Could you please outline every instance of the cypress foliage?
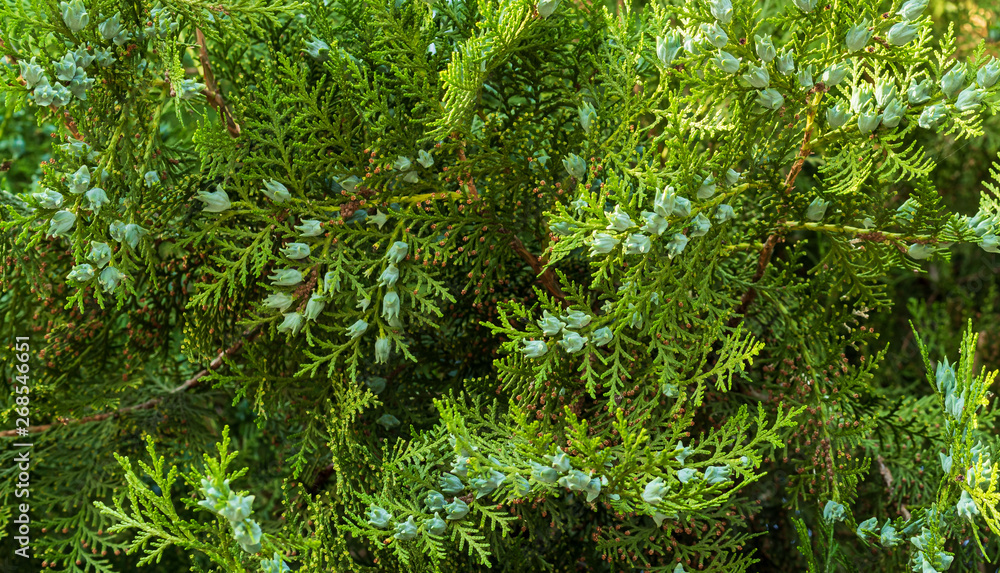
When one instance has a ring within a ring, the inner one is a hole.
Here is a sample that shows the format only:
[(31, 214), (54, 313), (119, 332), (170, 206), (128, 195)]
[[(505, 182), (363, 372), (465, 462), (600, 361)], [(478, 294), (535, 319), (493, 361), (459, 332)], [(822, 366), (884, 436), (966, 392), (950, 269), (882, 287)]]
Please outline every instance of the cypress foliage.
[[(779, 3), (722, 0), (608, 5), (555, 0), (381, 1), (17, 0), (0, 4), (3, 100), (9, 118), (30, 116), (52, 134), (51, 154), (34, 148), (18, 162), (42, 163), (35, 182), (17, 166), (0, 201), (0, 329), (4, 379), (15, 381), (0, 399), (5, 441), (32, 440), (32, 555), (44, 570), (74, 572), (153, 571), (759, 571), (981, 571), (1000, 555), (995, 399), (996, 357), (979, 331), (995, 312), (996, 284), (950, 309), (909, 299), (910, 278), (959, 260), (1000, 253), (1000, 162), (994, 164), (967, 213), (948, 205), (939, 148), (979, 141), (1000, 106), (1000, 62), (983, 43), (958, 57), (955, 27), (937, 28), (926, 0), (797, 0)], [(0, 452), (3, 544), (15, 548), (17, 447)], [(25, 373), (13, 340), (27, 336), (30, 374)], [(30, 406), (27, 437), (13, 428)]]

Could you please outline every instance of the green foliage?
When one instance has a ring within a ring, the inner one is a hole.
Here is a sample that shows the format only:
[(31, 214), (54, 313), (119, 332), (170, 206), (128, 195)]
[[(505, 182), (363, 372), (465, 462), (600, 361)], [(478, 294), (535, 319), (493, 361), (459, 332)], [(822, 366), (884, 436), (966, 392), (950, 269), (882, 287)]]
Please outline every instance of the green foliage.
[[(65, 572), (168, 571), (728, 571), (986, 570), (1000, 554), (995, 383), (1000, 356), (995, 253), (1000, 253), (1000, 163), (996, 163), (1000, 64), (993, 44), (965, 40), (968, 22), (997, 16), (988, 5), (967, 21), (938, 3), (871, 1), (584, 3), (521, 0), (333, 2), (34, 0), (2, 3), (0, 160), (11, 159), (0, 189), (0, 334), (30, 337), (34, 520), (43, 530), (32, 549), (41, 567)], [(0, 453), (3, 542), (10, 544), (16, 450)], [(26, 400), (13, 391), (0, 399), (5, 439)], [(0, 371), (15, 377), (14, 349), (3, 349)]]

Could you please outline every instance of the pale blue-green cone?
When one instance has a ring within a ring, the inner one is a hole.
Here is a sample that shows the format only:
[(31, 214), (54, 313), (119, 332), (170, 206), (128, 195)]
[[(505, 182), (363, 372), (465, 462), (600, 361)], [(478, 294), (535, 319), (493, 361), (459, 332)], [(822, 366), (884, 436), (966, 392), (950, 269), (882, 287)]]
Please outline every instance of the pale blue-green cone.
[(779, 54), (775, 65), (778, 72), (785, 76), (789, 75), (795, 71), (795, 67), (794, 63), (793, 54), (790, 50), (786, 49)]
[(561, 0), (539, 0), (537, 4), (537, 13), (544, 19), (546, 19), (553, 14)]
[(87, 257), (87, 259), (93, 262), (99, 268), (103, 267), (111, 260), (111, 251), (110, 247), (107, 243), (91, 241), (91, 250)]
[(76, 60), (72, 52), (67, 52), (61, 60), (57, 61), (54, 65), (57, 80), (58, 79), (65, 82), (72, 81), (75, 76), (77, 71)]
[(628, 235), (625, 245), (625, 252), (628, 254), (647, 254), (651, 249), (651, 242), (649, 237), (640, 233)]
[(784, 102), (783, 96), (775, 90), (771, 88), (758, 92), (758, 96), (756, 99), (756, 103), (768, 109), (775, 110), (781, 108)]
[(906, 22), (899, 22), (891, 27), (886, 37), (889, 43), (895, 46), (902, 46), (913, 40), (919, 30), (919, 26)]
[(33, 193), (32, 196), (38, 202), (40, 207), (48, 209), (58, 209), (62, 204), (64, 199), (62, 194), (47, 188), (43, 188), (41, 192)]
[(684, 197), (678, 196), (674, 198), (673, 205), (674, 205), (672, 213), (673, 216), (683, 218), (689, 216), (691, 209), (691, 201)]
[(73, 52), (71, 52), (78, 68), (85, 69), (91, 65), (96, 58), (96, 56), (89, 53), (88, 49), (84, 46), (80, 46)]
[(616, 206), (612, 212), (606, 214), (609, 223), (606, 228), (613, 231), (623, 232), (634, 226), (634, 225), (628, 213), (621, 210), (620, 206)]
[(125, 230), (127, 226), (124, 222), (120, 221), (113, 221), (109, 226), (109, 233), (115, 241), (122, 242), (125, 236)]
[(429, 511), (438, 511), (443, 510), (446, 503), (445, 497), (441, 493), (432, 490), (424, 499), (424, 504)]
[(682, 36), (675, 30), (671, 30), (665, 37), (656, 36), (656, 53), (659, 60), (665, 65), (670, 65), (677, 57), (683, 46)]
[(697, 198), (703, 200), (707, 199), (714, 195), (717, 185), (713, 177), (707, 176), (701, 183), (696, 193)]
[(261, 541), (262, 533), (260, 526), (255, 520), (248, 519), (233, 526), (234, 537), (237, 542), (245, 552), (252, 554), (259, 552), (261, 548), (260, 539)]
[(48, 83), (48, 79), (45, 79), (44, 83), (41, 83), (34, 88), (34, 91), (31, 97), (35, 104), (41, 107), (52, 105), (56, 98), (56, 93)]
[(397, 264), (406, 258), (408, 251), (408, 244), (404, 242), (398, 241), (393, 243), (388, 250), (386, 256), (390, 263)]
[(398, 294), (394, 291), (389, 291), (383, 298), (383, 308), (382, 315), (387, 321), (396, 318), (398, 318), (400, 309), (400, 300)]
[(694, 449), (690, 447), (685, 447), (682, 441), (678, 441), (674, 451), (680, 451), (680, 453), (675, 456), (675, 460), (682, 465), (684, 464), (687, 458), (694, 453)]
[(890, 128), (895, 127), (899, 124), (907, 109), (906, 105), (897, 99), (891, 102), (885, 109), (882, 119), (882, 124), (885, 126)]
[(20, 60), (19, 65), (22, 78), (25, 82), (25, 86), (27, 90), (32, 90), (39, 85), (48, 85), (48, 81), (45, 75), (44, 69), (36, 63), (36, 57), (32, 57), (30, 61)]
[(793, 0), (794, 4), (802, 11), (808, 13), (812, 11), (815, 7), (818, 1), (819, 0)]
[(899, 544), (900, 541), (896, 534), (896, 529), (892, 526), (890, 521), (887, 521), (881, 529), (879, 541), (882, 546), (887, 547), (892, 547)]
[(576, 353), (582, 350), (588, 339), (572, 331), (565, 331), (563, 337), (558, 343), (567, 353), (572, 354)]
[(610, 328), (606, 327), (602, 327), (594, 331), (591, 337), (591, 342), (598, 347), (604, 346), (611, 342), (613, 338), (613, 334)]
[(941, 89), (948, 99), (952, 99), (963, 89), (965, 76), (964, 67), (961, 63), (956, 63), (942, 78), (940, 82)]
[(357, 191), (357, 186), (362, 180), (355, 175), (351, 175), (338, 181), (338, 182), (342, 188), (350, 193), (353, 193)]
[(247, 519), (252, 513), (252, 503), (255, 496), (241, 496), (231, 491), (230, 494), (224, 506), (217, 513), (222, 516), (232, 523), (239, 523)]
[(261, 191), (271, 200), (276, 203), (283, 203), (289, 200), (291, 196), (285, 185), (273, 179), (264, 182), (264, 186)]
[(980, 87), (986, 89), (992, 87), (1000, 78), (1000, 60), (994, 57), (990, 62), (985, 65), (977, 72), (976, 81)]
[(900, 19), (907, 21), (912, 21), (919, 17), (921, 13), (925, 10), (928, 4), (928, 0), (907, 0), (896, 13), (902, 18)]
[(305, 50), (308, 55), (319, 62), (324, 62), (329, 59), (330, 47), (327, 43), (319, 39), (314, 39), (305, 43)]
[(110, 66), (114, 63), (115, 59), (110, 50), (102, 48), (95, 50), (95, 58), (97, 62), (100, 66), (105, 68)]
[(578, 114), (579, 122), (585, 133), (589, 133), (591, 127), (593, 123), (597, 118), (596, 110), (590, 102), (584, 102), (578, 109)]
[(821, 75), (821, 82), (828, 88), (839, 84), (847, 75), (849, 71), (849, 67), (844, 62), (829, 66)]
[(800, 86), (806, 88), (811, 88), (814, 86), (813, 73), (813, 65), (810, 64), (804, 68), (799, 70), (796, 74), (797, 81)]
[(872, 106), (868, 105), (858, 115), (858, 124), (859, 130), (862, 135), (870, 133), (876, 129), (880, 123), (882, 118), (881, 114), (878, 114)]
[(542, 319), (536, 321), (545, 336), (556, 336), (567, 324), (557, 317), (544, 310)]
[(555, 483), (559, 478), (559, 473), (554, 469), (550, 467), (547, 467), (532, 461), (528, 464), (532, 466), (532, 478), (541, 483)]
[(826, 115), (828, 123), (831, 129), (838, 129), (847, 123), (850, 117), (850, 111), (846, 103), (847, 102), (840, 101), (834, 106), (827, 109), (827, 113)]
[(959, 94), (955, 104), (955, 108), (962, 113), (973, 110), (979, 107), (985, 94), (985, 90), (970, 86), (964, 90)]
[(66, 210), (60, 210), (53, 214), (50, 223), (47, 234), (51, 236), (64, 236), (68, 234), (74, 226), (76, 218), (75, 214)]
[(83, 165), (78, 170), (68, 177), (68, 181), (67, 181), (70, 193), (75, 194), (83, 194), (88, 190), (91, 180), (91, 174), (88, 165)]
[(590, 256), (605, 254), (609, 253), (620, 241), (609, 234), (595, 232), (589, 241), (591, 246), (590, 251)]
[(911, 258), (919, 260), (925, 259), (929, 257), (933, 254), (933, 249), (930, 245), (915, 243), (908, 247), (907, 253)]
[(713, 485), (725, 482), (730, 480), (730, 476), (731, 468), (728, 466), (710, 466), (706, 468), (704, 478), (709, 485)]
[(395, 170), (404, 172), (409, 170), (411, 166), (411, 161), (408, 157), (402, 156), (398, 156), (393, 165), (393, 169)]
[(860, 23), (850, 28), (847, 33), (845, 40), (846, 45), (849, 52), (855, 52), (864, 48), (870, 40), (874, 34), (874, 30), (869, 30), (870, 22), (867, 18)]
[(830, 202), (817, 197), (810, 204), (807, 208), (806, 217), (810, 220), (815, 221), (819, 221), (824, 218)]
[(928, 129), (932, 129), (938, 126), (947, 116), (947, 108), (941, 104), (935, 104), (924, 109), (918, 120), (918, 125), (923, 128)]
[(698, 476), (699, 472), (693, 468), (683, 468), (677, 471), (677, 478), (682, 484), (686, 484), (692, 479)]
[(525, 357), (531, 359), (540, 357), (547, 353), (548, 349), (546, 343), (543, 341), (528, 341), (526, 340), (522, 342), (524, 346), (521, 351)]
[(98, 30), (104, 40), (109, 41), (119, 34), (121, 30), (120, 19), (120, 13), (115, 13), (114, 15), (98, 25)]
[(85, 263), (72, 267), (71, 272), (67, 275), (67, 279), (81, 283), (86, 282), (92, 279), (94, 275), (93, 267), (89, 264)]
[(987, 252), (996, 253), (1000, 253), (1000, 241), (996, 235), (991, 233), (983, 236), (979, 244), (980, 248)]
[(578, 310), (571, 310), (565, 314), (562, 318), (565, 322), (567, 328), (574, 329), (578, 329), (586, 327), (591, 322), (592, 318), (588, 313)]
[(721, 24), (725, 24), (729, 23), (732, 17), (732, 13), (733, 9), (731, 0), (709, 0), (709, 7), (714, 18)]
[(842, 521), (845, 519), (845, 509), (843, 505), (832, 500), (831, 500), (826, 503), (823, 512), (823, 518), (826, 522), (831, 523)]
[(673, 215), (677, 196), (675, 190), (671, 185), (657, 192), (654, 199), (654, 211), (660, 216), (665, 218)]
[(666, 397), (671, 398), (677, 397), (679, 394), (679, 388), (674, 384), (664, 383), (661, 389), (661, 393)]
[(414, 170), (410, 170), (412, 171), (407, 171), (404, 175), (402, 179), (404, 182), (411, 183), (415, 183), (419, 182), (419, 174)]
[(669, 487), (660, 476), (651, 481), (646, 485), (642, 494), (643, 501), (654, 506), (662, 503), (663, 499), (669, 491)]
[(894, 83), (886, 81), (884, 82), (880, 80), (876, 85), (874, 96), (877, 103), (878, 107), (883, 109), (891, 102), (895, 100), (898, 94), (897, 86)]
[(720, 224), (735, 218), (735, 213), (733, 209), (730, 205), (726, 204), (720, 204), (718, 207), (714, 216), (715, 220)]
[(378, 286), (386, 286), (393, 287), (399, 278), (399, 273), (398, 268), (390, 262), (380, 275), (378, 279)]
[(552, 455), (546, 455), (544, 456), (555, 470), (561, 473), (567, 473), (572, 467), (569, 457), (561, 448), (560, 446), (556, 446), (556, 453)]
[(177, 95), (183, 100), (191, 100), (202, 92), (206, 87), (206, 85), (189, 78), (182, 80), (180, 86), (180, 91)]
[(872, 91), (866, 88), (860, 88), (853, 91), (850, 98), (851, 112), (858, 113), (860, 112), (870, 105), (874, 97), (874, 95)]
[(366, 515), (368, 524), (374, 527), (381, 529), (386, 528), (392, 519), (392, 515), (388, 512), (380, 507), (373, 504), (369, 506)]
[(387, 430), (390, 430), (400, 425), (400, 421), (396, 417), (389, 413), (385, 413), (375, 422), (382, 426)]
[(398, 523), (395, 525), (393, 537), (398, 540), (403, 541), (409, 541), (415, 539), (417, 536), (417, 526), (413, 520), (413, 516), (409, 516), (406, 521), (402, 523)]
[(470, 487), (476, 491), (476, 500), (488, 495), (495, 491), (502, 483), (506, 479), (506, 475), (496, 470), (490, 470), (485, 477), (473, 478), (470, 482)]
[(265, 307), (277, 310), (282, 313), (290, 307), (294, 300), (292, 296), (283, 292), (277, 292), (269, 295), (264, 301)]
[(311, 220), (303, 219), (300, 225), (293, 227), (300, 232), (300, 236), (305, 237), (313, 237), (322, 235), (323, 231), (321, 227), (321, 222), (317, 220)]
[(726, 46), (729, 40), (728, 36), (721, 26), (717, 23), (713, 23), (711, 24), (702, 24), (701, 31), (706, 40), (715, 47), (720, 49)]
[(286, 563), (281, 558), (279, 553), (276, 551), (271, 559), (262, 559), (261, 563), (262, 573), (287, 573), (291, 570)]
[(729, 168), (723, 176), (723, 181), (724, 185), (728, 186), (732, 186), (736, 184), (742, 177), (742, 173), (738, 172), (731, 168)]
[(375, 359), (376, 363), (386, 363), (389, 357), (391, 346), (390, 340), (386, 337), (380, 337), (376, 340), (375, 347)]
[(958, 515), (967, 519), (973, 520), (974, 516), (979, 515), (979, 510), (973, 498), (969, 495), (968, 491), (963, 489), (959, 500), (956, 506)]
[(770, 76), (765, 66), (757, 66), (750, 64), (748, 68), (748, 72), (742, 76), (751, 86), (757, 89), (763, 89), (768, 87), (770, 79)]
[(326, 306), (326, 302), (322, 296), (317, 293), (313, 293), (310, 297), (307, 303), (304, 311), (304, 315), (307, 320), (317, 320)]
[(930, 99), (930, 94), (933, 88), (933, 83), (930, 79), (926, 79), (921, 82), (913, 81), (907, 91), (907, 102), (914, 105), (924, 103)]
[(418, 163), (427, 170), (434, 164), (434, 160), (432, 156), (428, 151), (424, 150), (420, 150), (418, 153), (417, 163)]
[(957, 383), (956, 375), (954, 365), (950, 364), (946, 356), (942, 361), (938, 362), (936, 368), (935, 377), (936, 386), (939, 391), (947, 395), (953, 392), (956, 387)]
[(668, 225), (667, 220), (656, 213), (647, 211), (643, 211), (641, 214), (647, 223), (640, 228), (644, 232), (651, 235), (661, 235), (667, 229)]
[(290, 259), (297, 260), (303, 259), (311, 255), (311, 250), (309, 245), (305, 243), (294, 242), (292, 243), (288, 243), (285, 247), (280, 249), (280, 252)]
[(739, 71), (741, 58), (737, 58), (728, 52), (720, 50), (711, 59), (720, 70), (728, 74), (733, 74)]
[(531, 490), (531, 484), (527, 479), (520, 475), (516, 475), (513, 479), (513, 490), (515, 495), (521, 497), (526, 496)]
[(568, 174), (578, 181), (584, 181), (586, 173), (586, 162), (580, 156), (571, 153), (567, 155), (567, 157), (562, 160), (563, 165)]
[(79, 68), (78, 69), (72, 81), (69, 86), (69, 91), (76, 97), (82, 101), (87, 101), (87, 91), (92, 87), (95, 82), (94, 78), (88, 78), (85, 71)]
[(438, 488), (447, 495), (454, 495), (462, 492), (466, 488), (458, 476), (450, 474), (443, 474), (440, 478), (438, 484)]
[(770, 35), (765, 34), (764, 36), (755, 35), (755, 49), (758, 56), (763, 62), (767, 63), (773, 60), (776, 56), (776, 52)]
[(277, 328), (278, 332), (285, 333), (289, 332), (293, 335), (297, 335), (304, 324), (304, 319), (302, 315), (296, 312), (284, 314), (284, 320)]
[(219, 213), (231, 208), (231, 203), (228, 195), (221, 187), (217, 187), (215, 192), (208, 192), (200, 189), (195, 199), (204, 202), (204, 211), (214, 213)]
[(367, 224), (373, 224), (377, 225), (379, 229), (382, 229), (388, 218), (386, 214), (377, 209), (376, 214), (367, 218)]
[(578, 228), (576, 225), (565, 221), (562, 221), (554, 224), (550, 224), (550, 228), (552, 232), (558, 235), (563, 236), (568, 236), (572, 234), (574, 229)]
[(108, 293), (113, 292), (121, 280), (125, 276), (113, 267), (109, 266), (103, 270), (99, 276), (98, 281), (103, 288), (104, 292)]
[(375, 394), (379, 394), (386, 388), (387, 380), (384, 378), (378, 376), (374, 376), (365, 381), (366, 386)]
[(148, 171), (144, 174), (144, 182), (147, 187), (152, 187), (160, 183), (160, 178), (157, 172), (152, 170)]
[(427, 533), (434, 536), (443, 536), (447, 530), (447, 525), (446, 521), (440, 518), (438, 512), (435, 512), (433, 517), (425, 523)]
[(688, 238), (681, 233), (675, 233), (666, 246), (666, 250), (669, 258), (671, 259), (683, 252), (688, 242)]
[(950, 455), (946, 455), (942, 452), (939, 452), (939, 460), (942, 466), (943, 471), (945, 475), (949, 475), (953, 464), (953, 457)]
[(81, 0), (73, 0), (70, 2), (60, 2), (62, 18), (67, 27), (75, 34), (79, 32), (85, 28), (89, 22), (89, 16), (83, 3)]
[(359, 308), (363, 311), (367, 310), (368, 306), (369, 306), (371, 301), (370, 298), (359, 298), (358, 301), (357, 308)]
[(56, 85), (52, 92), (51, 105), (57, 107), (62, 107), (68, 104), (72, 100), (73, 94), (66, 86), (60, 85)]
[(287, 268), (274, 271), (276, 273), (267, 277), (271, 280), (273, 285), (278, 286), (294, 286), (300, 284), (303, 279), (301, 272), (299, 270)]
[(707, 217), (703, 213), (698, 213), (693, 221), (689, 235), (691, 238), (705, 236), (709, 231), (711, 227), (711, 223)]
[(877, 527), (878, 521), (877, 517), (872, 517), (859, 524), (856, 530), (857, 536), (863, 539), (867, 539), (868, 536), (876, 536), (875, 529)]
[(470, 512), (468, 505), (461, 499), (456, 498), (446, 506), (446, 518), (449, 520), (459, 520), (465, 517)]

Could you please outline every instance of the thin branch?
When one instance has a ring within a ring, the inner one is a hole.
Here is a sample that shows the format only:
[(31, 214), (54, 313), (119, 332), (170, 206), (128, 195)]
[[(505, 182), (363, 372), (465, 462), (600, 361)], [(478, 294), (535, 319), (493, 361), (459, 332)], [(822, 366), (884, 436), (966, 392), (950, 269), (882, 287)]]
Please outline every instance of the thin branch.
[(241, 128), (236, 122), (229, 106), (223, 97), (220, 89), (215, 80), (209, 58), (205, 37), (200, 28), (196, 28), (196, 38), (199, 45), (199, 57), (202, 67), (202, 72), (205, 82), (206, 88), (203, 92), (209, 104), (218, 111), (225, 120), (229, 134), (235, 138), (241, 134)]
[(568, 306), (565, 295), (559, 286), (558, 281), (553, 271), (549, 268), (545, 268), (543, 262), (526, 248), (518, 237), (512, 233), (511, 247), (529, 264), (540, 282), (550, 293), (557, 298), (564, 307)]
[[(61, 426), (81, 424), (101, 421), (111, 418), (115, 418), (131, 412), (150, 409), (154, 408), (163, 401), (163, 396), (153, 398), (139, 404), (122, 408), (113, 412), (108, 412), (76, 419), (61, 419), (56, 423), (28, 427), (28, 433), (40, 433), (48, 430), (55, 426)], [(220, 353), (206, 368), (200, 371), (180, 385), (170, 390), (168, 395), (181, 393), (198, 385), (203, 377), (216, 370), (224, 363), (224, 358), (231, 357), (239, 352), (245, 343), (253, 340), (259, 333), (258, 327), (254, 327), (243, 334), (243, 338), (235, 343), (229, 348)], [(18, 436), (18, 430), (7, 430), (0, 432), (0, 438), (14, 437)]]

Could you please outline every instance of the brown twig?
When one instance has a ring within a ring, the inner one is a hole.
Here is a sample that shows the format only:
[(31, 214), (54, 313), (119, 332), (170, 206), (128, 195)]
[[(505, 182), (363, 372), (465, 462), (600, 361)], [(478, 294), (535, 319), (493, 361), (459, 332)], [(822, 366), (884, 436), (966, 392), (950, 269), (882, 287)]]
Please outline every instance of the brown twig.
[[(113, 412), (108, 412), (76, 419), (61, 419), (55, 423), (27, 427), (28, 433), (40, 433), (48, 430), (55, 426), (61, 426), (81, 424), (101, 421), (126, 414), (130, 412), (154, 408), (162, 402), (163, 397), (156, 397), (135, 405), (122, 408)], [(245, 343), (254, 339), (260, 333), (257, 326), (244, 333), (244, 337), (229, 348), (220, 353), (206, 368), (200, 371), (180, 385), (172, 389), (168, 394), (174, 394), (181, 393), (199, 384), (203, 377), (216, 370), (222, 365), (225, 357), (231, 357), (240, 351)], [(14, 437), (18, 436), (18, 430), (7, 430), (0, 432), (0, 438)]]
[(553, 271), (548, 268), (544, 268), (544, 263), (537, 257), (528, 250), (517, 236), (511, 233), (512, 238), (510, 243), (512, 247), (531, 267), (540, 282), (551, 294), (557, 298), (564, 307), (568, 306), (565, 295), (559, 286), (558, 281)]
[[(751, 281), (752, 285), (742, 296), (740, 303), (735, 310), (736, 315), (729, 322), (730, 327), (736, 326), (742, 319), (749, 307), (757, 297), (758, 292), (754, 285), (761, 280), (771, 259), (775, 247), (786, 231), (780, 220), (777, 230), (769, 235), (759, 255), (757, 268)], [(802, 169), (805, 161), (811, 153), (810, 144), (818, 100), (822, 93), (821, 90), (809, 114), (800, 149), (793, 164), (786, 177), (784, 184), (784, 195), (788, 195), (794, 187), (795, 182)]]
[(202, 72), (205, 82), (206, 88), (203, 92), (209, 104), (219, 112), (226, 122), (229, 134), (235, 138), (241, 134), (241, 128), (236, 122), (229, 106), (223, 97), (220, 89), (215, 80), (209, 59), (205, 37), (200, 28), (196, 28), (196, 38), (199, 45), (199, 57), (202, 67)]

